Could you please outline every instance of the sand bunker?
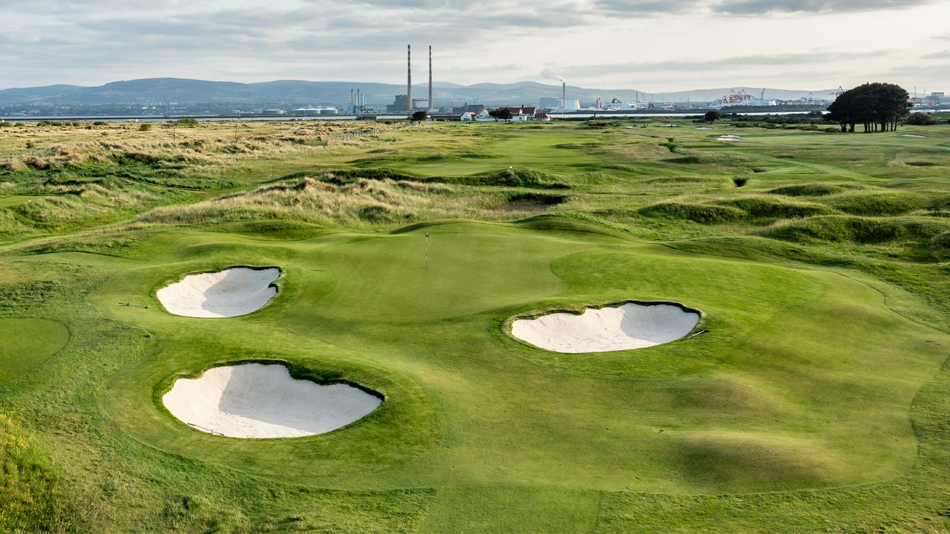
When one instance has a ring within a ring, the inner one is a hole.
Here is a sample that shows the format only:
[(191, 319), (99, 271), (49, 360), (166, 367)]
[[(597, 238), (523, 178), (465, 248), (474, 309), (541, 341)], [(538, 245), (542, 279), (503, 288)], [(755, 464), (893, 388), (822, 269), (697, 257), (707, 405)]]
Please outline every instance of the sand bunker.
[(515, 320), (512, 326), (512, 334), (517, 338), (544, 349), (564, 353), (581, 353), (614, 351), (644, 348), (670, 342), (686, 335), (695, 327), (700, 318), (699, 313), (685, 310), (679, 306), (668, 304), (645, 305), (633, 303), (627, 303), (617, 307), (585, 310), (581, 315), (563, 312), (549, 314), (533, 319)]
[(741, 137), (737, 135), (722, 135), (717, 139), (718, 141), (735, 142), (742, 141)]
[(207, 318), (235, 317), (251, 313), (263, 307), (277, 292), (277, 288), (270, 284), (279, 277), (280, 272), (278, 268), (255, 269), (240, 267), (213, 273), (204, 273), (186, 276), (182, 281), (168, 285), (157, 292), (158, 299), (170, 313), (181, 316)]
[(905, 137), (918, 138), (922, 138), (926, 139), (927, 137), (928, 136), (909, 134), (904, 134), (901, 136)]
[(259, 364), (252, 363), (210, 369), (196, 379), (179, 379), (163, 398), (164, 405), (178, 419), (202, 431), (237, 438), (291, 438), (326, 433), (358, 420), (375, 410), (381, 403), (380, 399), (355, 387), (344, 384), (320, 385), (308, 380), (295, 380), (284, 365), (276, 364)]

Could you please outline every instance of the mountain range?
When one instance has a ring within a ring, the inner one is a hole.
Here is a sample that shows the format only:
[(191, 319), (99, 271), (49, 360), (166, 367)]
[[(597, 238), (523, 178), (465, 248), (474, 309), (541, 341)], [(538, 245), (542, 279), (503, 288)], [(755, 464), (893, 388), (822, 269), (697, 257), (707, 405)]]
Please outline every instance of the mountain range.
[[(171, 78), (154, 78), (109, 83), (93, 87), (64, 85), (0, 90), (0, 105), (126, 105), (215, 103), (220, 104), (348, 105), (351, 89), (361, 89), (367, 105), (393, 104), (395, 94), (406, 94), (406, 86), (397, 84), (286, 80), (257, 83), (243, 83)], [(487, 105), (537, 105), (540, 97), (561, 97), (561, 86), (529, 82), (505, 84), (481, 83), (467, 86), (441, 82), (433, 84), (435, 103), (441, 106), (466, 103), (481, 103)], [(588, 104), (600, 98), (608, 102), (614, 98), (624, 101), (633, 101), (639, 97), (640, 101), (669, 102), (710, 102), (734, 91), (742, 90), (757, 97), (761, 94), (762, 88), (741, 87), (708, 89), (650, 94), (631, 89), (591, 89), (568, 85), (567, 96)], [(797, 99), (813, 94), (816, 99), (832, 99), (830, 90), (786, 90), (765, 88), (765, 98), (786, 100)], [(427, 99), (428, 83), (413, 85), (415, 99)]]

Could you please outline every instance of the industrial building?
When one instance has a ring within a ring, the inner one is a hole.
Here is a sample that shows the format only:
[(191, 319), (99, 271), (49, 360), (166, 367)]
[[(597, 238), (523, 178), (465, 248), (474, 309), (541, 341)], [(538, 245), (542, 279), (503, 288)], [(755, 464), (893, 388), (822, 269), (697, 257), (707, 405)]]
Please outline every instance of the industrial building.
[[(396, 95), (394, 104), (387, 105), (387, 112), (406, 112), (410, 111), (409, 104), (408, 105), (409, 95)], [(413, 99), (411, 111), (420, 110), (425, 110), (430, 109), (428, 100), (423, 100)]]
[(486, 106), (479, 104), (468, 104), (467, 101), (464, 105), (455, 107), (447, 108), (446, 111), (459, 112), (470, 112), (476, 114), (486, 109)]
[(405, 112), (410, 113), (417, 110), (426, 110), (430, 112), (435, 111), (432, 100), (433, 94), (432, 61), (432, 47), (429, 45), (429, 88), (428, 99), (412, 99), (412, 92), (411, 61), (411, 45), (407, 45), (407, 94), (403, 95), (396, 95), (394, 103), (387, 106), (387, 112)]
[(292, 115), (304, 116), (327, 115), (332, 115), (339, 114), (339, 109), (332, 107), (309, 107), (305, 108), (299, 108), (292, 111)]

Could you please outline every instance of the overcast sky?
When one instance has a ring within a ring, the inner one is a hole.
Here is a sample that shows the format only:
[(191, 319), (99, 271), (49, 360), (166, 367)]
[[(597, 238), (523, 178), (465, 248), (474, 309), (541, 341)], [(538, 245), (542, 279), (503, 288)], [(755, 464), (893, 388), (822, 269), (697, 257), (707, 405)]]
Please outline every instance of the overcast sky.
[(479, 2), (456, 0), (270, 0), (266, 2), (242, 0), (0, 0), (0, 88), (58, 84), (97, 85), (112, 81), (162, 77), (248, 82), (280, 79), (404, 83), (406, 43), (414, 45), (416, 76), (425, 77), (427, 45), (434, 46), (435, 80), (462, 84), (528, 81), (551, 83), (540, 74), (545, 70), (562, 76), (572, 85), (594, 88), (621, 88), (655, 92), (736, 86), (806, 89), (847, 88), (866, 81), (889, 81), (911, 90), (950, 91), (950, 0), (544, 0), (483, 0)]

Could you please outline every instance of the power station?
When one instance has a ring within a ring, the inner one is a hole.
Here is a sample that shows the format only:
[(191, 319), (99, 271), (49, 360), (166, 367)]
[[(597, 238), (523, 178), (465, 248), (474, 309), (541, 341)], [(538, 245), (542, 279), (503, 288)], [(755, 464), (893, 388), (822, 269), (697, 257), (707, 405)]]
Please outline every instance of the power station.
[(387, 111), (392, 113), (401, 112), (411, 113), (417, 110), (430, 110), (434, 108), (433, 103), (432, 53), (432, 47), (429, 45), (429, 87), (428, 100), (413, 100), (412, 95), (411, 54), (411, 44), (407, 46), (407, 91), (405, 95), (396, 95), (393, 105), (387, 105)]

